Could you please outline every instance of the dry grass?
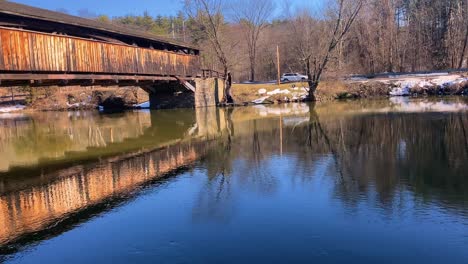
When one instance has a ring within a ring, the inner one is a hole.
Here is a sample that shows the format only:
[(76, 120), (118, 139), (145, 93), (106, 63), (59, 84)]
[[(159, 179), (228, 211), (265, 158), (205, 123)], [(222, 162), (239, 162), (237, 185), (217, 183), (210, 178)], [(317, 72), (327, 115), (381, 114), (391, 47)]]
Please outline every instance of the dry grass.
[[(232, 94), (235, 101), (239, 103), (249, 102), (264, 96), (258, 93), (259, 89), (264, 89), (268, 92), (278, 89), (283, 90), (289, 90), (291, 94), (280, 94), (271, 96), (269, 99), (273, 101), (276, 100), (283, 100), (286, 98), (291, 101), (295, 92), (298, 90), (293, 88), (300, 88), (304, 87), (308, 89), (308, 84), (305, 82), (295, 82), (293, 83), (286, 83), (278, 85), (276, 84), (234, 84), (232, 88)], [(318, 100), (323, 101), (341, 98), (355, 92), (356, 89), (352, 89), (352, 87), (341, 81), (336, 80), (334, 81), (324, 81), (320, 82), (316, 95)]]
[[(261, 84), (233, 84), (231, 91), (234, 101), (238, 103), (249, 102), (259, 98), (265, 96), (258, 93), (259, 89), (265, 89), (268, 93), (277, 89), (284, 90), (286, 89), (292, 92), (295, 87), (308, 87), (307, 83), (303, 82), (295, 82), (293, 83), (284, 83), (279, 85), (271, 83)], [(281, 96), (284, 97), (284, 95), (271, 96), (271, 100), (277, 99)]]

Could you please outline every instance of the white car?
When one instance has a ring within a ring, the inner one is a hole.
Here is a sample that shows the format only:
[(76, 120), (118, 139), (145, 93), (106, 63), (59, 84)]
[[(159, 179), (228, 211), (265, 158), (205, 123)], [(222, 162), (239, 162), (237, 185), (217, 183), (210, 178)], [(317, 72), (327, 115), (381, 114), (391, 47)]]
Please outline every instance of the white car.
[(286, 73), (282, 75), (281, 80), (283, 82), (289, 82), (304, 81), (308, 80), (308, 76), (297, 73)]

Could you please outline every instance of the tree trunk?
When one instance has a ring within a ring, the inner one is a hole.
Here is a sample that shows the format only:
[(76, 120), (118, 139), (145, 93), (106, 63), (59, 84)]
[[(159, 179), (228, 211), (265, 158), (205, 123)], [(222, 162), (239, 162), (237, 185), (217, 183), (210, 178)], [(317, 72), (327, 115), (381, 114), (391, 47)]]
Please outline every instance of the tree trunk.
[(320, 81), (316, 78), (315, 73), (313, 76), (312, 72), (310, 60), (310, 58), (307, 58), (306, 61), (306, 66), (308, 78), (308, 84), (309, 88), (307, 101), (316, 101), (315, 92), (318, 86), (318, 82)]
[(318, 81), (313, 81), (309, 80), (308, 82), (309, 86), (309, 92), (308, 97), (309, 101), (316, 101), (316, 98), (315, 93), (319, 83)]
[(253, 82), (255, 81), (255, 56), (252, 55), (250, 59), (250, 81)]
[(468, 43), (468, 26), (467, 26), (465, 35), (464, 44), (463, 46), (461, 55), (458, 67), (459, 68), (461, 69), (463, 66), (464, 59)]
[(224, 78), (225, 76), (224, 83), (224, 94), (223, 103), (233, 103), (233, 99), (231, 95), (232, 77), (231, 73), (229, 72), (227, 68), (224, 68)]

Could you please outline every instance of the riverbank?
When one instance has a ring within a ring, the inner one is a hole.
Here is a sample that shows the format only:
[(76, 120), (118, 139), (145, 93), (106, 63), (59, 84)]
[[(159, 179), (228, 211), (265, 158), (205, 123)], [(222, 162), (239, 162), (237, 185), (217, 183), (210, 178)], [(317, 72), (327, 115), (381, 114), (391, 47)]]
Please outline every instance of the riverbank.
[(149, 100), (147, 93), (138, 87), (91, 87), (71, 86), (69, 87), (39, 87), (35, 88), (25, 87), (12, 87), (0, 89), (0, 113), (4, 113), (24, 111), (59, 111), (82, 110), (88, 110), (97, 109), (101, 106), (107, 109), (126, 109), (145, 102)]
[[(420, 74), (392, 75), (384, 77), (374, 78), (358, 77), (360, 78), (351, 78), (344, 80), (332, 80), (322, 81), (316, 91), (316, 97), (319, 102), (344, 99), (375, 98), (394, 96), (421, 96), (444, 95), (468, 95), (468, 73), (439, 73), (437, 74)], [(235, 102), (240, 103), (275, 103), (301, 101), (305, 99), (308, 93), (308, 86), (306, 82), (298, 82), (294, 83), (286, 83), (278, 85), (273, 83), (263, 84), (234, 84), (232, 88), (232, 94)]]
[[(75, 87), (57, 87), (25, 88), (21, 87), (0, 89), (0, 96), (3, 100), (0, 104), (0, 113), (5, 113), (27, 111), (57, 111), (103, 109), (130, 109), (136, 106), (149, 107), (148, 94), (138, 87)], [(321, 82), (316, 92), (316, 97), (319, 102), (324, 102), (334, 100), (372, 98), (382, 98), (392, 96), (417, 96), (468, 95), (468, 73), (442, 73), (414, 74), (379, 76), (378, 78), (366, 77), (355, 77), (342, 80), (327, 80)], [(250, 84), (234, 84), (231, 90), (234, 101), (239, 105), (273, 103), (298, 102), (306, 100), (308, 93), (307, 82), (296, 82), (294, 83), (285, 83), (278, 85), (274, 83)]]

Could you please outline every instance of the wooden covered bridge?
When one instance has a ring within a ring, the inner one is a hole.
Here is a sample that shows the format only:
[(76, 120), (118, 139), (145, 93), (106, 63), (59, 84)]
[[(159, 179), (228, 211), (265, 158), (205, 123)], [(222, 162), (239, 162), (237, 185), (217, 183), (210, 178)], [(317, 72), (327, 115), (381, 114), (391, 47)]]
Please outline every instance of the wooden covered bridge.
[(217, 104), (222, 96), (222, 82), (219, 75), (212, 71), (201, 69), (200, 50), (192, 45), (158, 37), (148, 33), (118, 25), (91, 20), (14, 3), (1, 1), (0, 6), (0, 86), (50, 86), (55, 85), (64, 86), (77, 85), (88, 86), (92, 85), (113, 86), (139, 86), (149, 93), (152, 105), (156, 105), (158, 94), (162, 91), (168, 92), (167, 87), (184, 86), (193, 93), (198, 106)]

